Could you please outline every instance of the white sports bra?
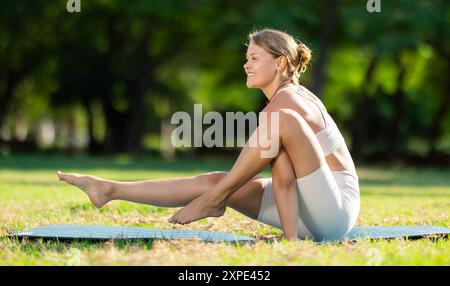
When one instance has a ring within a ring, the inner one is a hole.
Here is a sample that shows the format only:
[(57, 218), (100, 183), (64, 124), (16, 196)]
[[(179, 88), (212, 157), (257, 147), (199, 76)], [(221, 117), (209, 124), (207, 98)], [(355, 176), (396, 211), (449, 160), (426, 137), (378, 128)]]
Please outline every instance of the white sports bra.
[[(294, 88), (299, 95), (313, 102), (319, 109), (322, 115), (323, 119), (325, 123), (325, 128), (315, 134), (320, 144), (325, 155), (326, 156), (330, 154), (342, 145), (344, 145), (345, 141), (341, 133), (336, 124), (332, 118), (327, 111), (322, 109), (320, 105), (313, 100), (303, 95), (302, 92), (301, 87), (296, 84)], [(285, 88), (290, 88), (293, 86), (291, 85)]]

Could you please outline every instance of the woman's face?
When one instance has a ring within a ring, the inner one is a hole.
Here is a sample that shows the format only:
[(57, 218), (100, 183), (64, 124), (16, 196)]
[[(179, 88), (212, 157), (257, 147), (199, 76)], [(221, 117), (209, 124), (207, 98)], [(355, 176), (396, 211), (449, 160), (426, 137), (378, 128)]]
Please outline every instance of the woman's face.
[(248, 47), (246, 56), (247, 60), (243, 67), (247, 76), (246, 86), (249, 88), (261, 88), (266, 86), (272, 82), (275, 78), (276, 74), (277, 61), (272, 55), (262, 48), (258, 46), (251, 41)]

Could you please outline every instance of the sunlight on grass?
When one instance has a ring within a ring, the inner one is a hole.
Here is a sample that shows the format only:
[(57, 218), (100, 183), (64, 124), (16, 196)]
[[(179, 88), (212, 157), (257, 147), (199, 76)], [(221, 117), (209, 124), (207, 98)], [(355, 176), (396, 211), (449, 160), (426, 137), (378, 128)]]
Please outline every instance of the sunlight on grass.
[[(233, 165), (231, 160), (222, 162), (207, 160), (182, 160), (175, 162), (168, 162), (156, 159), (134, 160), (128, 157), (110, 158), (82, 158), (52, 157), (43, 159), (38, 156), (17, 156), (11, 157), (0, 157), (0, 203), (1, 237), (11, 232), (44, 225), (59, 224), (109, 225), (157, 228), (183, 228), (231, 232), (256, 237), (263, 235), (280, 235), (281, 231), (253, 220), (229, 208), (224, 217), (203, 219), (188, 226), (175, 226), (166, 222), (178, 209), (174, 208), (164, 208), (115, 200), (99, 210), (92, 206), (84, 193), (71, 186), (57, 181), (55, 170), (93, 174), (110, 179), (126, 181), (187, 176), (215, 170), (227, 170)], [(76, 241), (71, 243), (52, 241), (19, 241), (2, 237), (0, 241), (0, 265), (7, 265), (450, 265), (450, 246), (448, 239), (394, 240), (361, 241), (353, 243), (318, 245), (310, 241), (287, 242), (282, 240), (271, 243), (260, 241), (254, 244), (236, 246), (224, 243), (207, 243), (192, 241), (112, 241), (104, 242)], [(361, 192), (361, 212), (356, 225), (436, 225), (449, 227), (450, 187), (447, 170), (425, 170), (373, 167), (362, 167), (358, 169)], [(267, 177), (271, 174), (266, 170), (263, 175)]]

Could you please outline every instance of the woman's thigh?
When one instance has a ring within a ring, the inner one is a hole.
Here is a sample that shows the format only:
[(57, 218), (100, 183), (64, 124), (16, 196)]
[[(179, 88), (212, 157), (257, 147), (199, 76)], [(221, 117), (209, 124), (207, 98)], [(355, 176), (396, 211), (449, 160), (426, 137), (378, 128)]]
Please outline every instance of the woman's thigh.
[(307, 122), (296, 112), (290, 109), (283, 109), (279, 111), (280, 123), (280, 132), (282, 147), (286, 152), (289, 158), (295, 172), (296, 178), (300, 178), (310, 174), (321, 166), (327, 164), (323, 151), (318, 140)]

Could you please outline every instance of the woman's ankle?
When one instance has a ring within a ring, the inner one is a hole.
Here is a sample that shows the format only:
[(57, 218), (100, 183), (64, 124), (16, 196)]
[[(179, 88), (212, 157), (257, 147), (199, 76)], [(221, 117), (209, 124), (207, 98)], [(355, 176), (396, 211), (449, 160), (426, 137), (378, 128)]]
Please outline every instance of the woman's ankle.
[(102, 179), (102, 184), (104, 184), (104, 194), (108, 199), (109, 201), (117, 199), (117, 195), (118, 191), (117, 183), (113, 181), (107, 180)]

